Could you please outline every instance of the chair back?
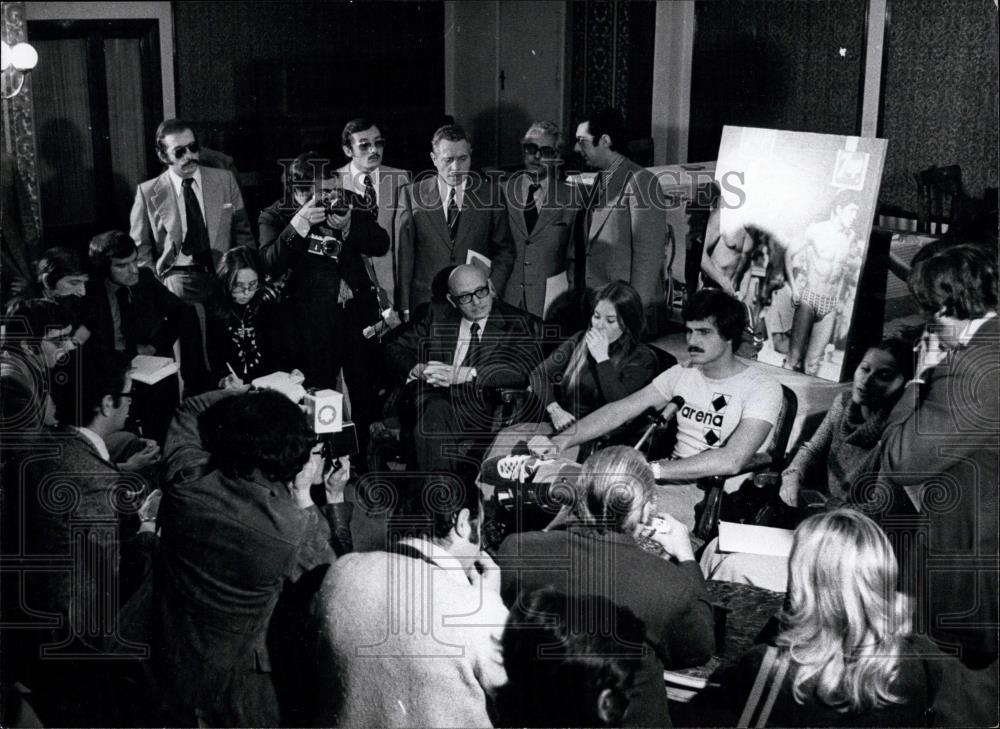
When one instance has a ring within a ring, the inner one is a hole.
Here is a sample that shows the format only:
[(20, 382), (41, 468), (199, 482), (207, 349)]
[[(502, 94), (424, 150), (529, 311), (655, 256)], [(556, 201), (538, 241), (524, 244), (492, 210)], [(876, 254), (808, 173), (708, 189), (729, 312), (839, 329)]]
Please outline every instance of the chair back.
[(933, 166), (913, 175), (917, 185), (919, 206), (917, 228), (918, 232), (941, 235), (944, 224), (953, 229), (962, 215), (962, 204), (965, 196), (960, 165), (949, 165), (942, 167)]
[(785, 457), (791, 432), (797, 413), (797, 398), (794, 392), (785, 385), (781, 385), (782, 393), (782, 404), (773, 430), (771, 442), (767, 450), (771, 463), (771, 468), (779, 473), (783, 469)]

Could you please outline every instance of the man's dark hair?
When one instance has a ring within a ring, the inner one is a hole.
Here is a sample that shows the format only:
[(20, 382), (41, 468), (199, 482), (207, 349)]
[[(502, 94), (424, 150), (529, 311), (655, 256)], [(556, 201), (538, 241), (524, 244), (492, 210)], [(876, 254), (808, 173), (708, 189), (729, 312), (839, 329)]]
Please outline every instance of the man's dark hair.
[[(629, 706), (629, 694), (642, 661), (645, 626), (628, 608), (596, 595), (565, 595), (550, 587), (520, 596), (510, 613), (501, 639), (503, 658), (509, 682), (500, 692), (497, 703), (502, 725), (538, 727), (557, 726), (597, 727), (622, 725), (622, 719)], [(609, 689), (611, 700), (604, 715), (598, 710), (601, 694)]]
[(262, 390), (229, 397), (214, 405), (201, 415), (199, 423), (202, 442), (211, 455), (213, 465), (230, 477), (250, 478), (257, 468), (271, 481), (283, 483), (292, 481), (308, 460), (316, 439), (305, 415), (299, 407), (285, 396), (274, 391)]
[(328, 176), (334, 174), (330, 169), (330, 160), (317, 151), (313, 150), (308, 150), (297, 156), (288, 168), (288, 176), (292, 183), (310, 183), (324, 179), (324, 175)]
[(350, 120), (344, 127), (341, 138), (342, 146), (347, 147), (352, 147), (351, 134), (361, 132), (377, 125), (366, 117), (361, 117)]
[(37, 280), (45, 290), (52, 290), (61, 279), (66, 277), (85, 274), (86, 270), (79, 256), (76, 252), (64, 247), (54, 247), (45, 251), (36, 263)]
[(464, 507), (470, 511), (470, 519), (478, 518), (480, 511), (480, 492), (478, 487), (453, 474), (443, 472), (439, 474), (426, 474), (416, 475), (400, 482), (397, 501), (390, 518), (391, 538), (421, 537), (433, 540), (447, 540), (460, 512)]
[(121, 398), (130, 364), (126, 354), (92, 344), (77, 350), (76, 362), (65, 368), (67, 379), (65, 385), (53, 388), (53, 397), (57, 418), (62, 425), (86, 426), (93, 422), (105, 397), (113, 396), (115, 408), (121, 405)]
[(436, 147), (440, 141), (445, 140), (455, 142), (467, 140), (471, 149), (471, 141), (463, 127), (456, 124), (440, 126), (434, 133), (432, 137), (432, 149), (436, 151)]
[(36, 298), (32, 299), (16, 299), (9, 304), (5, 314), (6, 335), (4, 345), (18, 345), (22, 342), (34, 343), (45, 336), (50, 329), (64, 329), (68, 326), (75, 326), (77, 322), (74, 313), (63, 304), (49, 299)]
[(619, 152), (626, 148), (627, 143), (625, 126), (620, 111), (610, 107), (593, 110), (583, 119), (589, 123), (589, 131), (593, 138), (593, 144), (596, 145), (602, 135), (607, 135), (611, 141), (610, 148)]
[(111, 262), (113, 258), (121, 259), (130, 257), (137, 249), (135, 242), (126, 233), (116, 230), (112, 230), (94, 236), (89, 243), (88, 253), (90, 262), (94, 273), (105, 278), (110, 277)]
[(997, 308), (998, 298), (998, 283), (996, 253), (974, 244), (963, 243), (947, 247), (922, 260), (912, 268), (908, 283), (917, 301), (925, 311), (932, 314), (940, 312), (947, 316), (963, 320), (969, 320), (981, 317)]
[(730, 342), (735, 353), (742, 342), (742, 333), (747, 328), (748, 317), (745, 306), (735, 298), (719, 289), (711, 288), (703, 288), (695, 293), (686, 305), (683, 315), (685, 322), (696, 321), (712, 321), (722, 338)]
[(168, 119), (161, 122), (156, 131), (155, 136), (155, 144), (158, 151), (162, 154), (166, 155), (168, 151), (163, 141), (166, 136), (171, 135), (178, 134), (184, 131), (189, 130), (197, 137), (192, 126), (188, 122), (178, 119)]

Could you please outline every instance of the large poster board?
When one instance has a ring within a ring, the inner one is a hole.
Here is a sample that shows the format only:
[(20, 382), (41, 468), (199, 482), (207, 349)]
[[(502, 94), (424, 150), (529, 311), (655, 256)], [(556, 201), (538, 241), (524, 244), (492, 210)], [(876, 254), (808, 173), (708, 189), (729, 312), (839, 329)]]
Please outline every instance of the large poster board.
[(757, 338), (757, 359), (837, 382), (851, 375), (843, 371), (859, 282), (866, 257), (887, 145), (882, 139), (728, 126), (724, 127), (715, 174), (720, 191), (719, 201), (709, 220), (703, 269), (707, 278), (732, 291), (746, 303)]

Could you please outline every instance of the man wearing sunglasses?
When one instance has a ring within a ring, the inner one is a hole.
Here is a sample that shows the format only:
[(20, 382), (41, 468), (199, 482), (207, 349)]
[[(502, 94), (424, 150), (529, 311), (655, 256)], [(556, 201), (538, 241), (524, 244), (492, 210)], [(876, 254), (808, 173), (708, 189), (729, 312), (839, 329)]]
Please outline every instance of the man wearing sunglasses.
[(338, 169), (345, 190), (352, 191), (372, 207), (377, 208), (378, 225), (389, 235), (390, 247), (388, 252), (379, 256), (363, 256), (376, 283), (383, 293), (383, 302), (390, 304), (397, 322), (400, 309), (398, 297), (398, 236), (401, 187), (411, 181), (411, 172), (382, 164), (386, 142), (379, 127), (366, 117), (350, 120), (345, 126), (342, 135), (342, 150), (350, 162)]
[(567, 254), (573, 239), (574, 224), (579, 208), (578, 191), (560, 179), (561, 153), (561, 132), (554, 123), (547, 121), (534, 122), (527, 131), (522, 142), (524, 170), (511, 176), (504, 188), (508, 219), (516, 251), (514, 265), (503, 300), (540, 317), (544, 317), (547, 293), (555, 294), (561, 286), (566, 287)]
[[(425, 316), (387, 345), (386, 351), (389, 368), (398, 379), (407, 383), (404, 399), (408, 406), (402, 408), (404, 429), (413, 429), (416, 463), (421, 470), (443, 470), (462, 473), (462, 464), (480, 448), (488, 446), (493, 436), (493, 408), (483, 388), (524, 387), (530, 372), (540, 360), (536, 321), (528, 314), (499, 300), (485, 269), (476, 265), (459, 265), (449, 276), (447, 302), (432, 302)], [(454, 451), (471, 444), (464, 459)]]
[(190, 125), (181, 120), (171, 119), (161, 123), (156, 132), (156, 152), (167, 169), (158, 176), (139, 185), (131, 213), (131, 236), (138, 247), (140, 264), (153, 268), (170, 291), (188, 303), (204, 303), (212, 292), (215, 266), (223, 253), (237, 245), (256, 247), (242, 197), (234, 175), (227, 170), (204, 167), (199, 164), (200, 146)]

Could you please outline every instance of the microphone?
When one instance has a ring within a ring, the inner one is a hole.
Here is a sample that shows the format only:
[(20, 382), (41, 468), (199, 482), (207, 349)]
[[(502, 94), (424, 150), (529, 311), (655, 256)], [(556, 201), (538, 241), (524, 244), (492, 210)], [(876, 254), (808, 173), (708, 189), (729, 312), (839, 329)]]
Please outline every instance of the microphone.
[(661, 413), (657, 414), (651, 415), (652, 422), (646, 430), (641, 438), (636, 444), (635, 449), (640, 450), (655, 428), (658, 426), (667, 424), (685, 404), (685, 399), (679, 395), (675, 395), (667, 404)]

